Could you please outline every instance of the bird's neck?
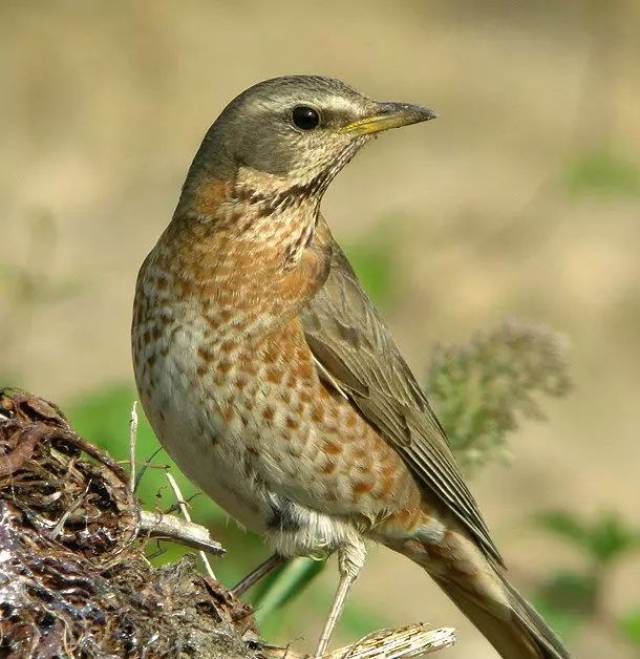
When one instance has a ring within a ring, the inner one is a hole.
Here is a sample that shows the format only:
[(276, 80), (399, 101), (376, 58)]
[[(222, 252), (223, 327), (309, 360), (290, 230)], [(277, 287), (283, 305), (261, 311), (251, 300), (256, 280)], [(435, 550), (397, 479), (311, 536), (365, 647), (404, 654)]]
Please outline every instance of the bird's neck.
[(320, 203), (325, 187), (319, 176), (310, 173), (296, 177), (284, 177), (241, 168), (231, 180), (223, 181), (204, 175), (187, 178), (172, 224), (188, 226), (191, 230), (195, 224), (200, 226), (199, 234), (213, 238), (223, 234), (229, 240), (247, 245), (256, 255), (264, 250), (277, 254), (283, 269), (294, 267), (312, 240), (319, 216)]
[(229, 182), (206, 180), (185, 189), (173, 219), (144, 265), (139, 278), (139, 289), (159, 292), (177, 308), (182, 308), (183, 320), (188, 317), (204, 318), (221, 333), (219, 322), (232, 323), (236, 334), (252, 340), (294, 321), (299, 312), (315, 294), (327, 278), (331, 245), (323, 224), (315, 231), (319, 199), (300, 197), (291, 201), (285, 187), (268, 186), (254, 178)]

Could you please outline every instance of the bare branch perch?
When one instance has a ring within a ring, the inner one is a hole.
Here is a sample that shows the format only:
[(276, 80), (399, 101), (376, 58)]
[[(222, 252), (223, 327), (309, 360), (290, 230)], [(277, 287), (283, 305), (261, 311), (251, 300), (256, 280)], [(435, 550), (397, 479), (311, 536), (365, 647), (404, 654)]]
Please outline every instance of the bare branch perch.
[(205, 527), (195, 523), (186, 521), (172, 515), (141, 510), (138, 528), (139, 533), (155, 538), (162, 538), (179, 543), (197, 550), (205, 551), (215, 555), (220, 555), (226, 553), (221, 544), (211, 538), (209, 530)]
[[(453, 645), (455, 641), (455, 630), (451, 628), (427, 629), (426, 625), (420, 623), (399, 628), (383, 630), (368, 635), (356, 643), (330, 652), (317, 659), (408, 659), (435, 652)], [(304, 659), (310, 656), (301, 654), (289, 648), (281, 648), (270, 646), (262, 650), (263, 655), (269, 659)]]
[(130, 468), (130, 485), (129, 485), (131, 492), (135, 492), (136, 476), (136, 455), (137, 433), (138, 424), (137, 401), (134, 399), (132, 406), (129, 424), (129, 448), (130, 454), (129, 458)]

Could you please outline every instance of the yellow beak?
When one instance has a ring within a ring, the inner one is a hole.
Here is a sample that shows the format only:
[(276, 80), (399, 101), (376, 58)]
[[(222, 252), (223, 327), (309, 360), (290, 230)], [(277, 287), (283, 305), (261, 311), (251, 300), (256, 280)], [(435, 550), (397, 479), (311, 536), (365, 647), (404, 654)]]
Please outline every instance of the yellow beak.
[(393, 102), (389, 103), (377, 103), (373, 109), (372, 113), (339, 129), (339, 133), (353, 133), (359, 135), (369, 134), (426, 121), (433, 119), (437, 116), (431, 109), (421, 106)]

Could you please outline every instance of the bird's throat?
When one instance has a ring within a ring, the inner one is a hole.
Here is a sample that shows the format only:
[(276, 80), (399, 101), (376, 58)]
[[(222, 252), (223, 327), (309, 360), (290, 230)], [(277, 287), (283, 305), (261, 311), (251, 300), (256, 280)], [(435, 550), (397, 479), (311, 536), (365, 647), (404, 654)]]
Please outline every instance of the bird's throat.
[(197, 233), (214, 249), (223, 236), (227, 242), (242, 243), (257, 254), (264, 251), (279, 255), (277, 259), (284, 269), (291, 269), (300, 259), (304, 251), (312, 241), (319, 214), (320, 204), (325, 187), (318, 176), (294, 178), (277, 176), (240, 168), (234, 180), (226, 181), (205, 177), (195, 180), (187, 180), (172, 223), (192, 230), (198, 225)]

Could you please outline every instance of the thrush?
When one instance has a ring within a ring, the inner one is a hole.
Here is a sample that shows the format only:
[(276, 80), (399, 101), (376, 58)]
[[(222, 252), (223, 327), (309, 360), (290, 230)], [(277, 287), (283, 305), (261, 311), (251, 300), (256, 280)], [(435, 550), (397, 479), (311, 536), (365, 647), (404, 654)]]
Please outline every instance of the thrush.
[(190, 168), (172, 220), (141, 267), (137, 283), (132, 330), (134, 369), (141, 402), (159, 440), (186, 475), (243, 525), (265, 536), (277, 556), (248, 579), (244, 588), (283, 557), (338, 555), (339, 587), (316, 652), (324, 653), (351, 586), (364, 564), (366, 538), (402, 553), (423, 568), (506, 659), (568, 658), (562, 644), (537, 613), (508, 582), (502, 558), (453, 457), (446, 435), (385, 325), (334, 238), (319, 208), (330, 182), (369, 140), (380, 131), (431, 120), (435, 115), (430, 109), (410, 104), (373, 101), (340, 81), (316, 76), (291, 76), (269, 80), (249, 88), (232, 101), (208, 130)]

